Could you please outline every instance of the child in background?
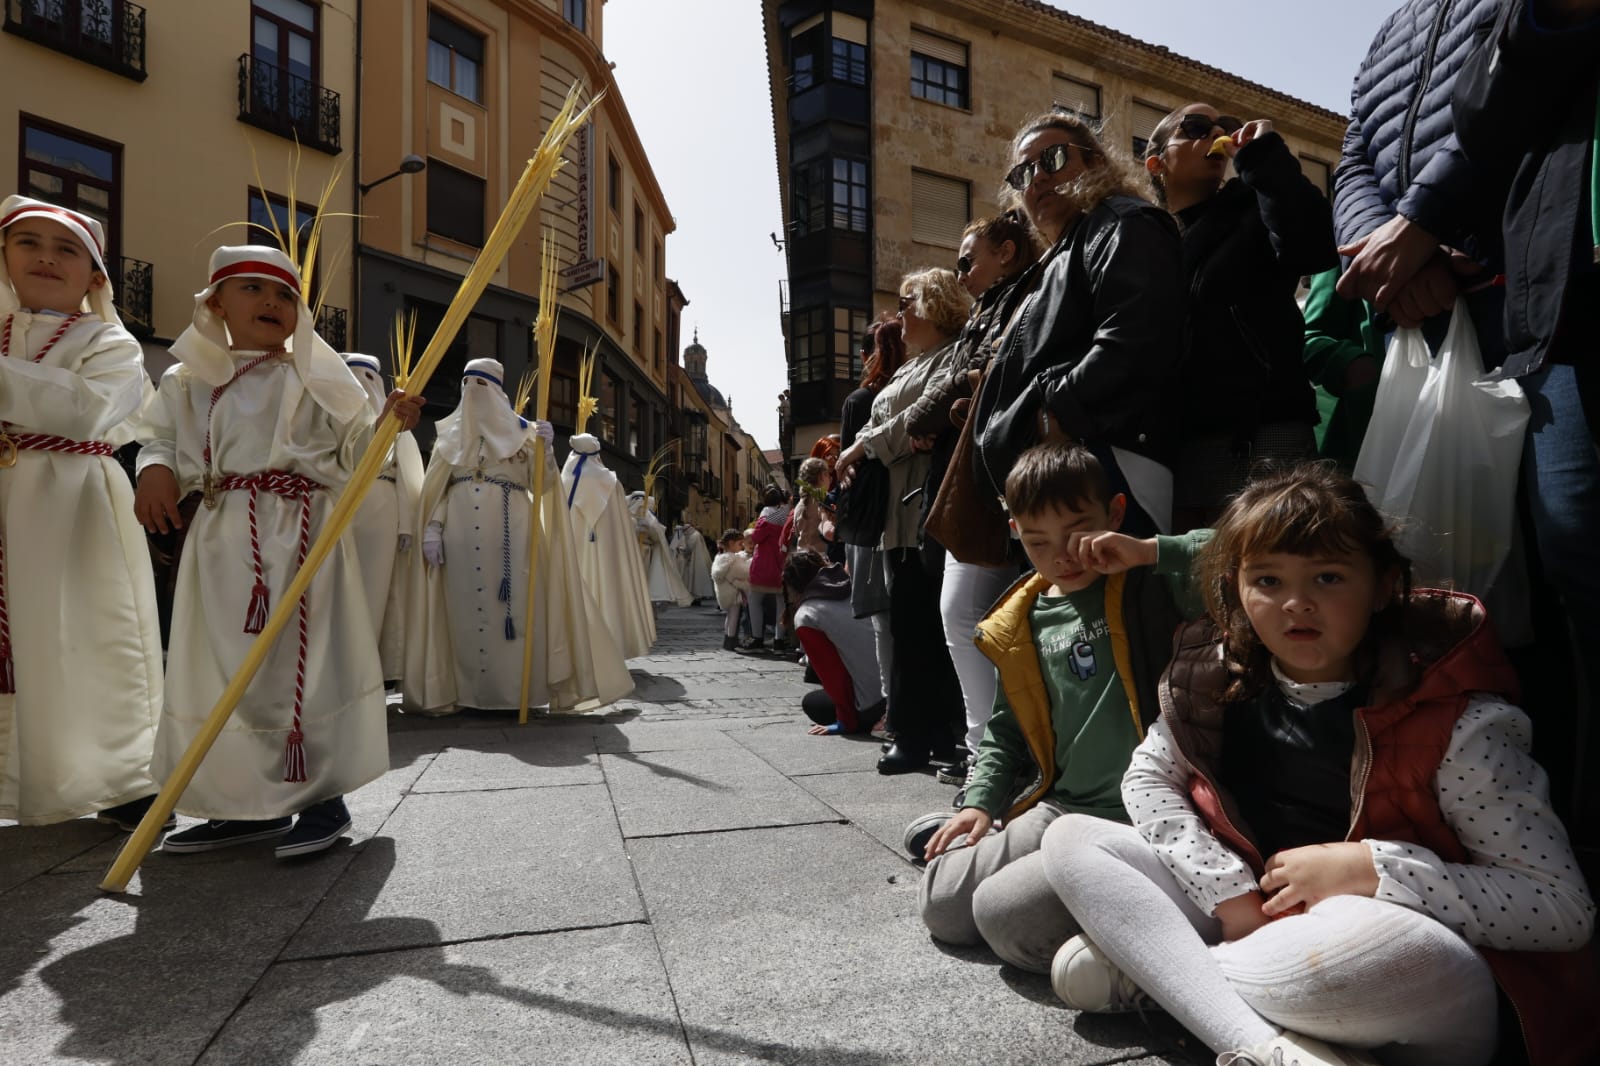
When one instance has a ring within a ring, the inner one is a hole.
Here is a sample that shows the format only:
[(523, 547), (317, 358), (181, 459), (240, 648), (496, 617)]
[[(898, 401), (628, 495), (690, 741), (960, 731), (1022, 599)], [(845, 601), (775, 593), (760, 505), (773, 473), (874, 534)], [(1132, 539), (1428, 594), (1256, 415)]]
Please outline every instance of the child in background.
[[(1409, 588), (1409, 565), (1360, 486), (1325, 463), (1256, 479), (1228, 504), (1196, 575), (1211, 617), (1184, 628), (1161, 688), (1163, 714), (1135, 752), (1121, 789), (1133, 826), (1077, 816), (1059, 820), (1043, 836), (1044, 874), (1084, 929), (1056, 955), (1051, 983), (1069, 1006), (1086, 1011), (1130, 1010), (1147, 995), (1234, 1066), (1374, 1062), (1368, 1055), (1323, 1044), (1376, 1050), (1378, 1062), (1471, 1066), (1497, 1061), (1495, 1047), (1525, 1037), (1529, 1061), (1539, 1065), (1593, 1063), (1600, 1051), (1594, 959), (1587, 949), (1595, 911), (1561, 824), (1550, 809), (1546, 775), (1529, 754), (1529, 718), (1512, 704), (1517, 684), (1479, 602), (1467, 595)], [(1156, 543), (1098, 564), (1108, 573), (1156, 557)], [(1516, 1011), (1512, 1022), (1497, 1009), (1496, 985)]]
[[(178, 363), (166, 372), (142, 422), (135, 512), (148, 531), (168, 532), (180, 520), (177, 500), (197, 488), (204, 493), (180, 562), (162, 718), (154, 758), (158, 777), (170, 773), (246, 656), (372, 438), (373, 416), (364, 390), (340, 358), (315, 333), (296, 264), (276, 247), (220, 247), (211, 257), (208, 286), (196, 296), (192, 326), (171, 347)], [(275, 851), (281, 859), (326, 850), (352, 826), (343, 795), (388, 770), (383, 673), (359, 569), (348, 538), (343, 538), (299, 603), (298, 629), (287, 626), (177, 806), (180, 812), (208, 820), (165, 839), (163, 850), (191, 854), (286, 835)], [(422, 400), (391, 392), (381, 417), (394, 413), (407, 431), (417, 424)]]
[(801, 707), (814, 724), (808, 731), (812, 735), (870, 733), (884, 713), (888, 702), (881, 697), (883, 683), (877, 662), (874, 635), (870, 620), (856, 617), (850, 605), (850, 578), (842, 564), (830, 564), (824, 555), (802, 548), (790, 555), (783, 574), (786, 598), (791, 606), (793, 631), (822, 689), (806, 693)]
[[(1083, 813), (1126, 823), (1119, 787), (1131, 753), (1159, 712), (1153, 684), (1170, 653), (1172, 634), (1184, 617), (1199, 613), (1200, 603), (1188, 596), (1192, 560), (1207, 531), (1156, 539), (1160, 548), (1131, 573), (1106, 578), (1098, 569), (1103, 559), (1118, 558), (1140, 542), (1115, 532), (1125, 515), (1125, 496), (1111, 493), (1105, 470), (1088, 449), (1048, 443), (1024, 451), (1006, 480), (1006, 500), (1012, 523), (1036, 572), (1019, 579), (979, 624), (975, 644), (999, 669), (999, 692), (957, 813), (941, 812), (919, 818), (905, 832), (908, 852), (930, 860), (918, 894), (921, 916), (935, 939), (954, 944), (986, 943), (1004, 962), (1044, 974), (1059, 946), (1080, 927), (1046, 880), (1038, 847), (1048, 825), (1067, 813)], [(1003, 817), (1004, 831), (988, 833)]]
[(719, 552), (711, 564), (711, 574), (719, 606), (725, 611), (727, 616), (724, 628), (723, 651), (737, 650), (740, 618), (745, 596), (749, 589), (749, 573), (750, 561), (744, 534), (733, 528), (724, 531), (718, 542)]
[(134, 438), (131, 424), (149, 388), (139, 343), (121, 327), (108, 281), (101, 224), (85, 215), (15, 194), (0, 204), (4, 275), (0, 280), (0, 681), (0, 817), (39, 826), (98, 811), (98, 820), (126, 829), (136, 826), (157, 790), (149, 768), (161, 706), (161, 644), (151, 564), (142, 533), (131, 519), (132, 488), (112, 452)]

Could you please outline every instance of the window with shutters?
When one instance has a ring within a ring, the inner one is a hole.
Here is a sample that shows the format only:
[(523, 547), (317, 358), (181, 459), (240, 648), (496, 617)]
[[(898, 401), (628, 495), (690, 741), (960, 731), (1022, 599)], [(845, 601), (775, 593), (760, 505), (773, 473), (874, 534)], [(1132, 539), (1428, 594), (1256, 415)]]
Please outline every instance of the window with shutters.
[(963, 109), (969, 107), (968, 78), (968, 52), (966, 44), (913, 29), (911, 45), (911, 93), (914, 97)]
[(429, 232), (472, 247), (481, 247), (484, 241), (485, 183), (483, 179), (429, 158), (426, 176), (426, 225)]
[(1332, 198), (1331, 180), (1332, 176), (1332, 169), (1329, 163), (1302, 154), (1299, 158), (1302, 170), (1307, 179), (1328, 198)]
[(791, 316), (792, 339), (791, 344), (792, 359), (791, 380), (796, 383), (827, 381), (831, 356), (831, 336), (827, 308), (820, 307), (796, 310)]
[(912, 170), (912, 239), (917, 242), (951, 248), (959, 248), (962, 232), (970, 218), (970, 186), (967, 182), (919, 170)]
[(1101, 119), (1101, 90), (1097, 85), (1064, 75), (1056, 74), (1053, 78), (1053, 108), (1071, 113), (1093, 124), (1098, 124)]
[(865, 86), (867, 82), (867, 23), (862, 18), (835, 11), (831, 21), (831, 80), (850, 85)]
[(833, 354), (834, 364), (833, 373), (835, 378), (855, 381), (861, 378), (863, 371), (860, 350), (862, 341), (870, 321), (870, 311), (858, 308), (835, 307), (833, 311), (834, 321)]
[(428, 80), (474, 102), (483, 102), (481, 72), (485, 57), (485, 42), (483, 37), (430, 9), (427, 66)]
[(864, 161), (835, 158), (832, 162), (832, 202), (831, 222), (832, 228), (852, 232), (865, 233), (867, 229), (867, 165)]
[(814, 15), (793, 28), (790, 32), (790, 80), (791, 90), (796, 93), (809, 89), (823, 80), (823, 50), (827, 41), (827, 29), (822, 15)]
[(793, 222), (799, 234), (811, 234), (819, 232), (826, 228), (828, 215), (828, 186), (829, 160), (821, 159), (797, 165), (793, 169), (791, 187), (793, 202)]
[(1171, 109), (1148, 104), (1134, 100), (1130, 114), (1130, 123), (1132, 138), (1132, 150), (1136, 159), (1143, 159), (1151, 137), (1156, 127), (1165, 117)]

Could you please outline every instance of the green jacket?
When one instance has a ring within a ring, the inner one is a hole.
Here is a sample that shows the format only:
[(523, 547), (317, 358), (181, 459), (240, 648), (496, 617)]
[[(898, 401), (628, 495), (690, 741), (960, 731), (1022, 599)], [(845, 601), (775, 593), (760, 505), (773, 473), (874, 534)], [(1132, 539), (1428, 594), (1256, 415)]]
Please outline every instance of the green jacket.
[[(1050, 795), (1057, 781), (1056, 732), (1049, 697), (1030, 622), (1030, 612), (1038, 596), (1050, 587), (1048, 579), (1031, 572), (1016, 581), (978, 625), (974, 644), (997, 666), (1000, 695), (980, 749), (986, 766), (1011, 779), (991, 783), (1012, 798), (1003, 816), (1007, 822)], [(1116, 672), (1125, 692), (1138, 738), (1142, 740), (1147, 726), (1160, 715), (1156, 684), (1171, 657), (1175, 632), (1183, 622), (1202, 613), (1202, 606), (1192, 594), (1187, 576), (1195, 552), (1210, 538), (1211, 530), (1198, 530), (1180, 537), (1158, 537), (1158, 562), (1155, 568), (1138, 568), (1106, 578), (1104, 598)], [(1177, 578), (1178, 590), (1169, 586), (1167, 578)]]
[(1373, 408), (1378, 382), (1351, 391), (1345, 388), (1345, 374), (1350, 363), (1363, 356), (1372, 356), (1381, 368), (1385, 356), (1384, 339), (1376, 325), (1371, 306), (1360, 300), (1347, 300), (1337, 295), (1338, 268), (1311, 277), (1308, 296), (1302, 309), (1305, 325), (1304, 364), (1315, 389), (1321, 421), (1316, 431), (1319, 454), (1336, 461), (1347, 473), (1354, 467)]

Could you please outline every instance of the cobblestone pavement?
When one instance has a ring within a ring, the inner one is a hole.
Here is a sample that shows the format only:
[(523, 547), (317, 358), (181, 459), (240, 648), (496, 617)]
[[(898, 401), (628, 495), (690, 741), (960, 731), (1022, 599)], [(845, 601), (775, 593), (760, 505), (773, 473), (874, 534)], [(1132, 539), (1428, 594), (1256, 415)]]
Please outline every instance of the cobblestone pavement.
[(0, 823), (0, 1061), (9, 1064), (455, 1063), (780, 1063), (784, 1064), (1195, 1063), (1209, 1060), (1169, 1019), (1077, 1016), (1054, 1000), (1046, 980), (1005, 967), (983, 950), (945, 948), (930, 940), (914, 913), (918, 870), (899, 853), (900, 830), (913, 816), (948, 804), (953, 790), (922, 774), (888, 779), (874, 773), (875, 741), (804, 736), (800, 666), (720, 651), (719, 613), (694, 607), (663, 612), (653, 655), (631, 662), (638, 691), (602, 715), (541, 718), (522, 728), (502, 714), (419, 720), (391, 715), (391, 773), (350, 797), (356, 832), (335, 850), (307, 861), (275, 862), (268, 844), (186, 857), (151, 854), (126, 896), (101, 895), (96, 886), (122, 837), (88, 819), (29, 830)]

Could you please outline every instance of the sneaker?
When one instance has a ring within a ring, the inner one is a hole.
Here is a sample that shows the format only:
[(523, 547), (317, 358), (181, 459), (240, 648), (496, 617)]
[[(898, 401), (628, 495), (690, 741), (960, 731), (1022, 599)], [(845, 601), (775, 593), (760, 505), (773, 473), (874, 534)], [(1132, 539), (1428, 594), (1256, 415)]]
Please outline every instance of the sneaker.
[[(113, 826), (122, 831), (131, 833), (136, 829), (156, 798), (153, 794), (99, 811), (95, 817), (96, 822)], [(161, 829), (163, 833), (170, 832), (176, 828), (177, 820), (175, 815), (169, 814)]]
[(935, 774), (940, 783), (964, 786), (967, 780), (971, 767), (971, 757), (964, 757), (959, 760), (948, 765), (939, 768)]
[(1272, 1041), (1250, 1048), (1224, 1052), (1217, 1057), (1215, 1066), (1378, 1066), (1378, 1061), (1363, 1051), (1335, 1047), (1306, 1036), (1285, 1031)]
[(734, 651), (738, 649), (737, 637), (724, 636), (722, 648), (725, 651)]
[(763, 641), (757, 640), (753, 640), (743, 646), (733, 649), (738, 653), (752, 655), (769, 655), (769, 650)]
[(290, 831), (294, 820), (289, 817), (264, 820), (212, 820), (166, 837), (162, 845), (162, 851), (180, 853), (195, 853), (211, 851), (277, 837)]
[(314, 805), (301, 812), (291, 832), (275, 850), (276, 857), (282, 859), (313, 854), (326, 850), (351, 829), (353, 822), (341, 796)]
[(1066, 941), (1057, 951), (1051, 964), (1051, 985), (1059, 999), (1073, 1009), (1088, 1013), (1122, 1013), (1156, 1007), (1154, 1003), (1085, 936), (1076, 935)]
[(951, 812), (939, 811), (922, 815), (911, 822), (906, 828), (903, 838), (903, 847), (912, 860), (923, 861), (927, 844), (932, 838), (952, 817)]
[(967, 788), (965, 783), (955, 794), (952, 800), (952, 810), (958, 812), (967, 806), (966, 800), (967, 794)]

